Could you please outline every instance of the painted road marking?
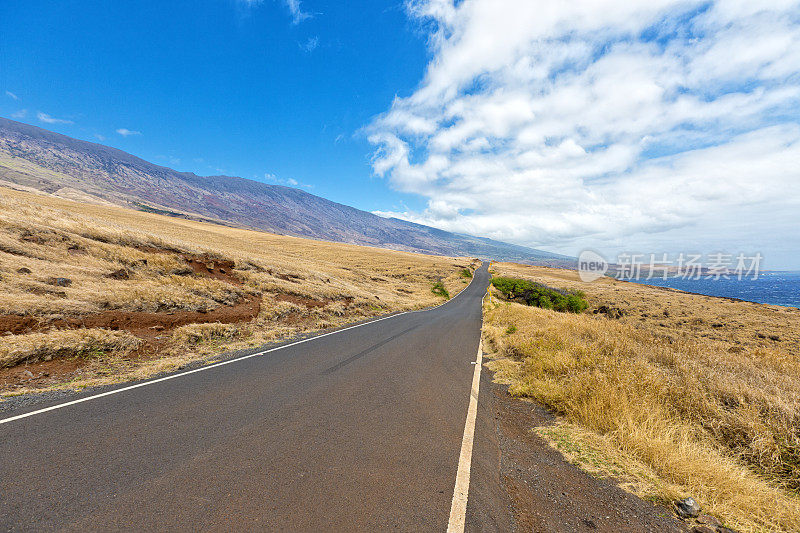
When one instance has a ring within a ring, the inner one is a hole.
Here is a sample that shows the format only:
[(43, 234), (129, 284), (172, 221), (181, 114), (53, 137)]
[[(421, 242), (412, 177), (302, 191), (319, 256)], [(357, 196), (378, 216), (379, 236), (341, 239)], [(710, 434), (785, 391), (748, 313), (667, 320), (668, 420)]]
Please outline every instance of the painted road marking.
[(447, 533), (464, 533), (465, 523), (470, 477), (471, 463), (477, 412), (480, 377), (482, 362), (482, 356), (481, 341), (478, 350), (474, 370), (468, 410), (462, 442), (456, 479), (450, 513)]
[(209, 365), (184, 372), (178, 373), (109, 391), (25, 413), (0, 420), (0, 425), (73, 405), (139, 388), (180, 377), (230, 364), (301, 344), (352, 329), (411, 313), (432, 311), (453, 301), (467, 291), (474, 280), (474, 276), (468, 286), (452, 299), (432, 308), (414, 311), (408, 311), (351, 326), (298, 341), (259, 352)]
[(171, 375), (94, 395), (56, 405), (0, 420), (0, 425), (24, 418), (84, 402), (103, 397), (173, 379), (191, 374), (245, 360), (254, 357), (261, 356), (274, 351), (287, 348), (324, 337), (345, 331), (409, 313), (409, 312), (398, 313), (398, 314), (355, 325), (339, 330), (319, 335), (267, 350), (228, 360), (180, 373)]

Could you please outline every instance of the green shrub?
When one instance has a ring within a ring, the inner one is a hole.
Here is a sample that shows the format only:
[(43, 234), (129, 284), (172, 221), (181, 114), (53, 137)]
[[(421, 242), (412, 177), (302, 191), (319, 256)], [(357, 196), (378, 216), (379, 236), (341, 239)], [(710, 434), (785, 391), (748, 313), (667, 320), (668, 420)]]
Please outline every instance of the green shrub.
[(574, 313), (579, 313), (583, 311), (588, 307), (588, 303), (584, 299), (583, 294), (572, 294), (567, 297), (567, 311)]
[(432, 288), (431, 292), (438, 296), (444, 297), (449, 300), (450, 296), (448, 291), (441, 282), (435, 282)]
[(494, 277), (491, 284), (502, 293), (504, 297), (510, 300), (521, 301), (528, 305), (563, 312), (579, 313), (585, 310), (588, 306), (583, 293), (579, 291), (575, 292), (569, 292), (553, 288), (527, 280), (502, 277)]
[(510, 325), (506, 328), (505, 333), (508, 335), (515, 333), (517, 330), (517, 328), (514, 324)]
[(471, 271), (467, 268), (463, 268), (460, 273), (461, 277), (469, 279), (473, 277), (473, 275)]

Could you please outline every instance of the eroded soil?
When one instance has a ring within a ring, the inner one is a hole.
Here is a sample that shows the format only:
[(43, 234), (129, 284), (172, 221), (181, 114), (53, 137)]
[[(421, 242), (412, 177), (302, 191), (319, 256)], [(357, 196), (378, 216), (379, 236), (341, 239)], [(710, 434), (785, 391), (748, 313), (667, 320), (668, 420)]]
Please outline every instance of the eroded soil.
[[(157, 357), (162, 352), (174, 330), (184, 325), (211, 323), (236, 324), (249, 322), (258, 316), (261, 308), (261, 296), (251, 295), (240, 302), (232, 305), (223, 305), (208, 311), (182, 311), (178, 310), (159, 312), (108, 310), (83, 316), (58, 318), (29, 315), (0, 315), (0, 335), (33, 333), (59, 329), (101, 328), (129, 332), (144, 341), (139, 349), (127, 357), (140, 360)], [(43, 386), (65, 380), (80, 373), (80, 369), (88, 364), (90, 360), (79, 357), (71, 357), (44, 361), (31, 362), (0, 370), (0, 390), (7, 390), (22, 386)], [(186, 262), (187, 270), (184, 274), (212, 278), (238, 286), (243, 283), (234, 273), (234, 262), (205, 255), (194, 255), (162, 249), (138, 247), (144, 251), (152, 253), (176, 253)], [(119, 272), (117, 276), (124, 276), (124, 272)]]

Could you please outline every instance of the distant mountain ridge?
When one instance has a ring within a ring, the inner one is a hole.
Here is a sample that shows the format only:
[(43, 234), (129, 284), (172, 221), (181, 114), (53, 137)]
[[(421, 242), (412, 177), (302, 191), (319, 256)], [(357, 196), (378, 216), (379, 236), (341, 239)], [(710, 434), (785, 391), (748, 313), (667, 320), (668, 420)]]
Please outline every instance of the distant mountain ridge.
[(385, 218), (319, 197), (298, 189), (227, 176), (199, 176), (154, 164), (115, 148), (76, 139), (40, 128), (0, 117), (0, 185), (28, 188), (62, 196), (115, 204), (128, 207), (289, 235), (440, 255), (467, 256), (562, 266), (574, 263), (574, 258), (484, 238), (454, 233), (393, 218)]

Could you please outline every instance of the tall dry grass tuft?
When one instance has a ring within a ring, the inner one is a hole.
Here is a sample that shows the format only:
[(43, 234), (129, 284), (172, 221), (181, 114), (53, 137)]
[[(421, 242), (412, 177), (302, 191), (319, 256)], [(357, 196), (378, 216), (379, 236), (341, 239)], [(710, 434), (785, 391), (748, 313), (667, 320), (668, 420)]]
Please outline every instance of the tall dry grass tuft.
[(235, 339), (243, 333), (241, 328), (235, 324), (208, 323), (204, 324), (189, 324), (176, 329), (173, 333), (171, 340), (179, 346), (195, 345), (204, 342), (216, 340), (224, 340)]
[[(746, 531), (800, 531), (800, 453), (800, 366), (795, 353), (757, 342), (747, 344), (704, 336), (702, 329), (665, 332), (661, 326), (637, 319), (613, 320), (602, 314), (569, 315), (516, 304), (497, 303), (486, 308), (485, 334), (488, 346), (516, 362), (507, 374), (512, 394), (532, 398), (561, 414), (568, 423), (592, 431), (609, 452), (643, 463), (659, 480), (650, 489), (662, 500), (691, 494), (710, 512)], [(624, 299), (633, 300), (631, 293), (614, 299), (596, 288), (606, 305), (612, 302), (626, 310)], [(697, 314), (707, 317), (712, 311), (693, 302), (690, 294), (685, 308), (697, 305)], [(657, 301), (660, 291), (652, 290), (650, 297)], [(584, 288), (591, 303), (593, 288)], [(532, 269), (540, 278), (547, 273)]]
[(13, 366), (25, 362), (32, 362), (62, 357), (92, 357), (112, 352), (118, 355), (124, 355), (138, 348), (141, 343), (139, 339), (125, 332), (113, 331), (102, 329), (77, 329), (79, 330), (54, 331), (43, 333), (34, 333), (4, 337), (0, 343), (0, 368)]

